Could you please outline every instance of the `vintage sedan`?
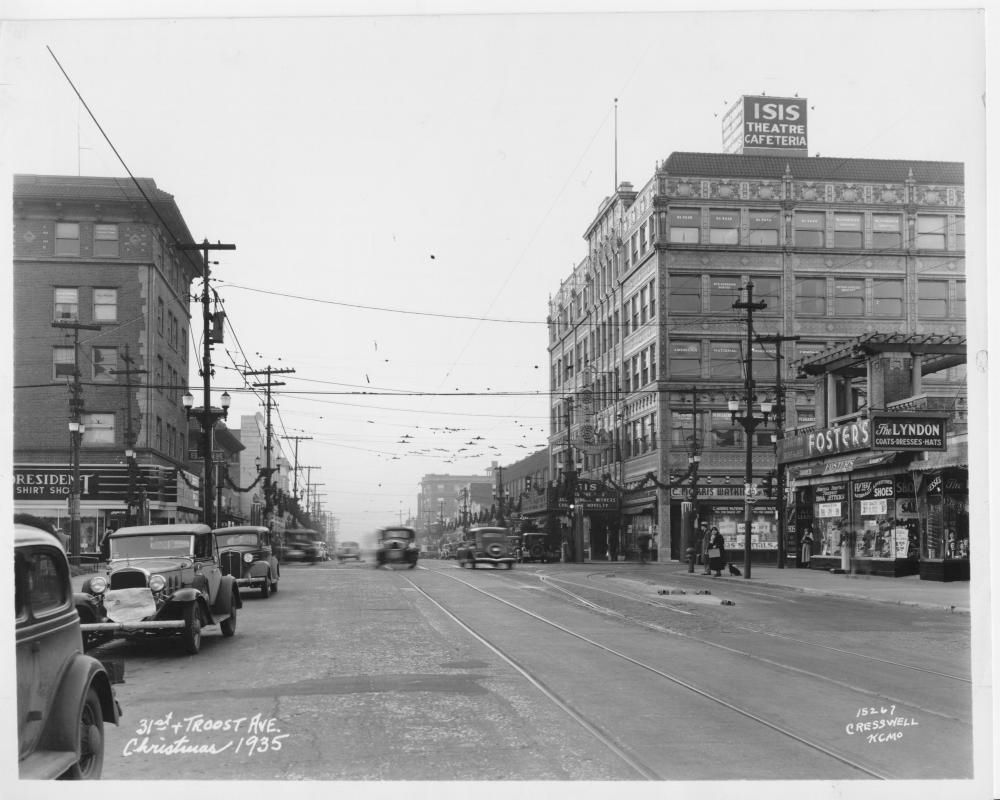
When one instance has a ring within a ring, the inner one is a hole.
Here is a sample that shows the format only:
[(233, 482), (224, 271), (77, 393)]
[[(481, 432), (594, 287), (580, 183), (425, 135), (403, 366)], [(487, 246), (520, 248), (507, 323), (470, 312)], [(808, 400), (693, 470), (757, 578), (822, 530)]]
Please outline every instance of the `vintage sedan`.
[(313, 563), (326, 560), (327, 556), (326, 549), (326, 543), (321, 534), (309, 529), (286, 529), (284, 536), (284, 544), (283, 557), (285, 561), (300, 561)]
[(508, 528), (484, 526), (470, 528), (465, 539), (458, 547), (456, 557), (461, 567), (467, 567), (475, 568), (479, 563), (491, 564), (494, 568), (503, 564), (508, 570), (512, 568), (516, 559), (508, 538), (510, 534)]
[(234, 636), (236, 629), (237, 610), (243, 606), (235, 576), (222, 574), (212, 529), (203, 524), (187, 523), (126, 527), (110, 534), (110, 558), (106, 576), (95, 576), (85, 582), (77, 603), (82, 630), (90, 645), (112, 637), (179, 636), (186, 653), (195, 654), (200, 650), (203, 628), (217, 625), (225, 637)]
[(413, 528), (401, 526), (384, 528), (379, 530), (377, 536), (376, 567), (391, 565), (404, 565), (411, 569), (416, 566), (419, 556), (419, 550), (416, 543), (416, 533)]
[(20, 779), (100, 779), (104, 760), (104, 724), (118, 724), (121, 710), (114, 692), (112, 675), (101, 662), (83, 653), (80, 625), (74, 605), (67, 558), (58, 537), (50, 530), (33, 524), (14, 524), (14, 609), (16, 637), (17, 715), (19, 775)]
[(350, 559), (353, 559), (360, 562), (362, 560), (360, 547), (358, 543), (354, 541), (343, 541), (338, 546), (336, 552), (336, 556), (339, 562), (343, 562)]
[(214, 530), (213, 534), (216, 541), (222, 573), (234, 576), (237, 585), (242, 589), (259, 588), (261, 597), (265, 599), (278, 590), (278, 582), (280, 578), (280, 567), (272, 545), (272, 533), (268, 528), (261, 526), (234, 526)]
[(560, 551), (558, 545), (551, 541), (549, 536), (543, 532), (529, 532), (522, 535), (522, 546), (520, 554), (520, 562), (529, 562), (534, 561), (543, 563), (560, 562)]

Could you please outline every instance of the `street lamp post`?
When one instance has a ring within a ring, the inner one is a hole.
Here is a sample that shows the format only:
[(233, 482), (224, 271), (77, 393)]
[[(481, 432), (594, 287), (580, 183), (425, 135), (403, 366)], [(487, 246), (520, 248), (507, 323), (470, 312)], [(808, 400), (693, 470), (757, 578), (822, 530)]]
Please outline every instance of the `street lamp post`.
[(198, 420), (201, 430), (203, 466), (203, 523), (212, 526), (212, 510), (214, 505), (212, 488), (213, 474), (213, 436), (215, 423), (221, 419), (227, 419), (231, 398), (228, 392), (224, 392), (221, 397), (221, 408), (212, 406), (193, 407), (193, 397), (190, 392), (186, 392), (181, 399), (188, 419), (193, 417)]

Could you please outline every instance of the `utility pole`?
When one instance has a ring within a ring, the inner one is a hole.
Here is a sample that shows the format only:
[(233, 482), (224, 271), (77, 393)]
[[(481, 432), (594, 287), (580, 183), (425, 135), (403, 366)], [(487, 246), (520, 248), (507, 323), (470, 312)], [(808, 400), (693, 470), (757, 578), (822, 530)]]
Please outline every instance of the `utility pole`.
[(257, 387), (264, 387), (266, 391), (266, 437), (264, 479), (264, 524), (269, 526), (272, 504), (272, 487), (271, 476), (274, 470), (271, 466), (271, 441), (272, 437), (271, 414), (272, 401), (271, 392), (271, 387), (286, 385), (282, 382), (272, 381), (271, 375), (278, 374), (294, 373), (294, 368), (272, 368), (270, 365), (263, 370), (248, 370), (244, 372), (244, 376), (255, 375), (267, 375), (266, 382), (253, 384)]
[(132, 375), (148, 374), (148, 370), (142, 369), (132, 369), (133, 360), (130, 355), (128, 343), (125, 345), (124, 355), (122, 359), (126, 365), (126, 370), (109, 370), (109, 374), (126, 376), (126, 416), (125, 423), (126, 427), (125, 436), (126, 455), (128, 470), (128, 480), (126, 500), (126, 525), (141, 524), (138, 518), (138, 513), (133, 514), (133, 508), (135, 504), (135, 474), (136, 470), (135, 435), (132, 416)]
[(311, 471), (314, 469), (322, 469), (322, 467), (309, 465), (301, 467), (301, 469), (305, 469), (307, 473), (306, 482), (306, 488), (303, 500), (303, 504), (302, 506), (307, 514), (310, 513), (310, 507), (309, 505), (311, 497), (310, 490), (311, 492)]
[(695, 521), (698, 516), (697, 496), (698, 468), (701, 456), (698, 439), (699, 419), (697, 387), (691, 387), (692, 399), (692, 410), (675, 409), (671, 405), (671, 414), (692, 414), (692, 440), (689, 454), (691, 482), (688, 500), (681, 503), (682, 514), (681, 519), (684, 555), (688, 563), (688, 571), (693, 573), (697, 552), (694, 532)]
[(294, 463), (295, 465), (293, 469), (293, 496), (296, 506), (298, 505), (297, 482), (297, 474), (299, 470), (298, 459), (298, 441), (312, 440), (313, 437), (297, 436), (285, 436), (286, 440), (295, 442), (294, 448)]
[(567, 404), (566, 411), (567, 451), (568, 465), (564, 472), (566, 479), (567, 493), (569, 501), (570, 525), (569, 543), (572, 549), (572, 560), (576, 563), (583, 562), (582, 541), (582, 533), (578, 536), (577, 528), (576, 489), (576, 479), (575, 458), (572, 445), (572, 414), (573, 400), (570, 395), (563, 398)]
[(211, 379), (213, 375), (211, 356), (211, 346), (215, 338), (212, 334), (213, 322), (209, 281), (210, 273), (209, 252), (215, 250), (236, 250), (235, 244), (211, 243), (206, 239), (200, 244), (178, 244), (177, 248), (182, 251), (201, 251), (203, 257), (202, 292), (203, 344), (201, 375), (203, 379), (203, 406), (200, 414), (188, 408), (189, 414), (198, 416), (202, 431), (204, 493), (203, 494), (203, 514), (205, 524), (211, 524), (213, 501), (212, 481), (213, 475), (214, 425), (218, 419), (226, 416), (229, 408), (223, 407), (223, 413), (214, 414), (211, 404)]
[[(778, 545), (778, 569), (785, 568), (786, 546), (786, 517), (785, 470), (778, 460), (778, 443), (783, 437), (785, 401), (782, 380), (783, 370), (781, 348), (782, 343), (788, 341), (798, 341), (801, 336), (790, 336), (775, 335), (771, 336), (757, 336), (759, 343), (774, 343), (776, 351), (775, 427), (776, 431), (774, 445), (776, 462)], [(796, 547), (795, 557), (795, 565), (798, 566), (799, 561)]]
[[(766, 308), (766, 301), (753, 302), (753, 282), (749, 280), (746, 286), (747, 294), (746, 302), (737, 301), (733, 303), (733, 309), (747, 309), (746, 362), (744, 393), (744, 398), (747, 414), (739, 419), (744, 428), (746, 438), (744, 517), (744, 579), (751, 579), (751, 557), (752, 499), (751, 495), (753, 480), (753, 433), (761, 420), (753, 415), (753, 403), (755, 402), (753, 372), (753, 325), (752, 321), (753, 311)], [(763, 415), (766, 422), (766, 410)]]
[(72, 484), (69, 499), (70, 533), (70, 555), (78, 565), (81, 547), (80, 532), (81, 515), (80, 454), (84, 429), (81, 417), (83, 410), (83, 403), (81, 377), (79, 366), (79, 330), (100, 330), (102, 326), (82, 323), (76, 321), (53, 321), (51, 327), (73, 330), (73, 378), (70, 387), (70, 419), (69, 423), (71, 454)]

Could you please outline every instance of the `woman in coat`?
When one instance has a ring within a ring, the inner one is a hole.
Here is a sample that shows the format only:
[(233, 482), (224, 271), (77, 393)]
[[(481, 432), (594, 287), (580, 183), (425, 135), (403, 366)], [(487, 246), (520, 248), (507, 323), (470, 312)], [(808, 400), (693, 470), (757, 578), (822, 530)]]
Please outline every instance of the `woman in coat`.
[[(724, 543), (724, 539), (716, 526), (711, 529), (709, 569), (713, 571), (716, 577), (721, 576), (721, 571), (727, 563)], [(717, 555), (711, 555), (711, 551), (718, 551)]]

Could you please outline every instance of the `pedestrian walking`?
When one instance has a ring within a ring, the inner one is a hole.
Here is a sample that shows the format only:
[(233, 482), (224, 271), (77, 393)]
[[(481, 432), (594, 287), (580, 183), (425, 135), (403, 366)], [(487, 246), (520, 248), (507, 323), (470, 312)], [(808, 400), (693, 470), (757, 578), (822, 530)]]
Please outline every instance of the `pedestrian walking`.
[(638, 535), (637, 541), (639, 549), (640, 563), (646, 564), (649, 559), (649, 556), (651, 535), (648, 532), (644, 532)]
[(718, 530), (715, 528), (709, 528), (706, 524), (703, 528), (703, 535), (701, 545), (701, 551), (703, 570), (704, 575), (710, 575), (709, 562), (709, 557), (708, 552), (710, 548), (713, 535), (713, 531)]
[(811, 551), (813, 543), (814, 542), (811, 529), (807, 528), (803, 535), (801, 543), (801, 559), (804, 566), (809, 567), (811, 556)]
[(709, 567), (716, 577), (721, 576), (721, 571), (727, 563), (724, 538), (716, 527), (711, 528), (712, 536), (708, 553), (709, 557)]

